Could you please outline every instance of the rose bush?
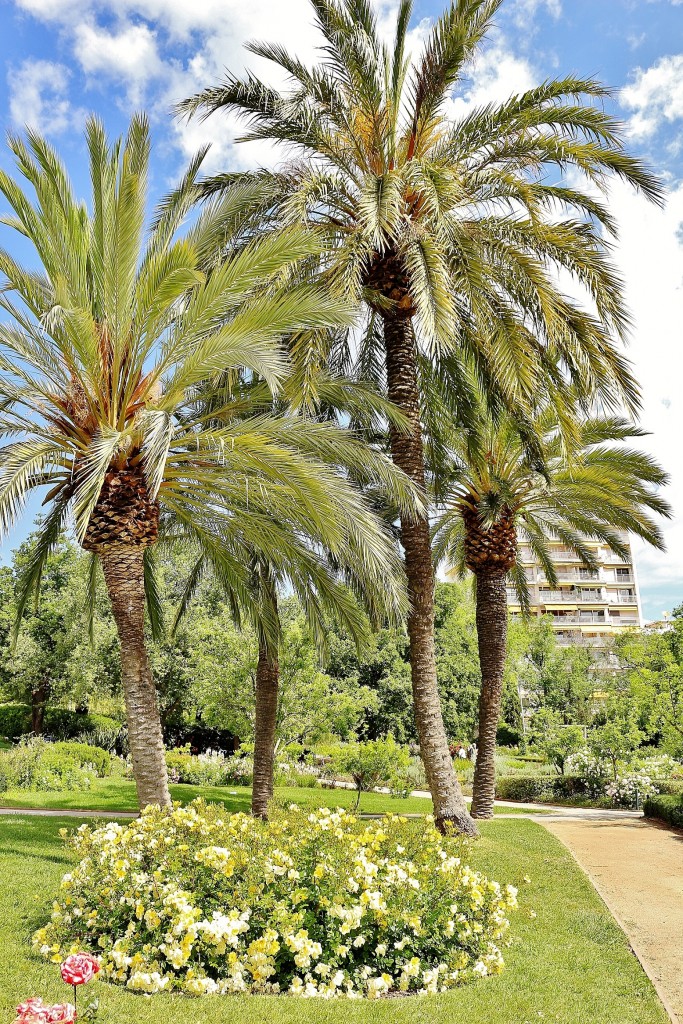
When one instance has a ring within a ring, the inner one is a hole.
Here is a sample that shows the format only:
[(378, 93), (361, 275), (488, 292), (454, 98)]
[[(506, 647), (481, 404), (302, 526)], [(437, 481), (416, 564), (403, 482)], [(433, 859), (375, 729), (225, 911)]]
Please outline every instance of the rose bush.
[(242, 992), (286, 993), (329, 998), (340, 995), (377, 997), (391, 990), (438, 992), (502, 969), (509, 911), (516, 905), (516, 890), (491, 881), (465, 864), (469, 846), (460, 838), (440, 836), (429, 818), (416, 823), (397, 817), (364, 822), (341, 810), (321, 809), (309, 814), (295, 807), (276, 812), (269, 823), (198, 801), (167, 814), (150, 807), (138, 819), (124, 825), (113, 823), (97, 828), (81, 826), (71, 840), (81, 861), (63, 879), (50, 922), (33, 936), (35, 949), (59, 963), (68, 952), (88, 948), (97, 952), (104, 978), (140, 992), (179, 991), (192, 994)]
[(17, 1017), (14, 1024), (73, 1024), (76, 1017), (76, 1008), (69, 1003), (46, 1005), (41, 998), (35, 997), (27, 1000), (16, 1008)]

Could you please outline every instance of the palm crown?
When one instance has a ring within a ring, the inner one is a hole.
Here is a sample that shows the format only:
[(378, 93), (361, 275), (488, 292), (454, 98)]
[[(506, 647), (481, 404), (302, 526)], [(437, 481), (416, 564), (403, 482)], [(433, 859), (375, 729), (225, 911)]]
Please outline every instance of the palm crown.
[[(327, 235), (327, 274), (342, 294), (365, 298), (375, 312), (417, 320), (420, 342), (435, 341), (443, 351), (458, 346), (473, 356), (482, 375), (511, 401), (531, 399), (540, 380), (562, 383), (558, 365), (588, 392), (597, 388), (612, 405), (618, 392), (635, 402), (637, 388), (612, 338), (629, 326), (619, 280), (609, 261), (606, 238), (615, 224), (599, 193), (608, 175), (616, 174), (658, 200), (661, 186), (623, 149), (618, 123), (592, 101), (604, 99), (608, 90), (592, 79), (569, 78), (545, 83), (502, 104), (489, 104), (457, 117), (450, 116), (449, 99), (490, 26), (501, 0), (458, 0), (436, 21), (419, 58), (412, 62), (406, 48), (412, 3), (400, 3), (392, 48), (382, 43), (369, 0), (310, 0), (324, 41), (321, 62), (311, 70), (277, 44), (249, 43), (248, 50), (277, 64), (286, 73), (290, 88), (281, 93), (250, 74), (204, 90), (179, 105), (185, 114), (231, 108), (249, 124), (243, 139), (272, 139), (299, 152), (281, 172), (214, 176), (203, 184), (205, 194), (239, 184), (262, 223), (287, 224), (307, 220)], [(573, 276), (592, 299), (590, 312), (561, 292), (554, 272), (559, 268)], [(569, 184), (562, 177), (570, 168), (591, 187)], [(373, 366), (373, 358), (364, 351), (363, 367)], [(376, 343), (377, 333), (369, 332), (368, 345)]]
[[(92, 187), (91, 211), (76, 201), (65, 171), (51, 147), (34, 133), (10, 141), (20, 172), (35, 194), (34, 202), (9, 175), (0, 172), (0, 189), (14, 212), (1, 220), (32, 241), (43, 270), (24, 270), (6, 251), (0, 251), (0, 269), (7, 279), (0, 302), (12, 320), (0, 325), (0, 432), (8, 442), (0, 450), (0, 531), (6, 531), (21, 511), (30, 491), (41, 488), (49, 507), (23, 578), (23, 602), (38, 584), (47, 554), (71, 516), (81, 545), (95, 553), (102, 565), (120, 635), (130, 743), (141, 802), (168, 802), (159, 719), (144, 641), (140, 597), (154, 594), (150, 554), (160, 530), (192, 540), (245, 603), (250, 597), (250, 560), (256, 550), (278, 569), (307, 538), (376, 582), (396, 611), (401, 608), (401, 578), (393, 541), (340, 469), (349, 464), (358, 480), (384, 484), (406, 509), (420, 507), (413, 488), (387, 461), (335, 426), (262, 411), (248, 417), (230, 401), (207, 414), (206, 393), (227, 378), (252, 375), (275, 392), (287, 376), (287, 362), (280, 340), (299, 331), (336, 328), (349, 322), (344, 303), (293, 274), (291, 268), (319, 253), (319, 243), (304, 226), (254, 241), (220, 261), (215, 258), (217, 235), (224, 237), (220, 212), (210, 206), (182, 239), (176, 233), (193, 200), (199, 157), (177, 189), (162, 204), (145, 238), (149, 133), (145, 118), (135, 117), (125, 138), (109, 146), (100, 122), (90, 119), (86, 130)], [(324, 595), (327, 578), (318, 572), (319, 592)], [(156, 747), (156, 763), (142, 764)]]
[[(37, 550), (39, 559), (72, 510), (80, 541), (94, 551), (116, 541), (146, 546), (156, 539), (160, 509), (171, 511), (189, 533), (228, 558), (227, 544), (220, 548), (219, 533), (227, 531), (235, 542), (277, 550), (286, 519), (318, 533), (323, 521), (330, 546), (337, 549), (373, 522), (359, 522), (357, 499), (327, 463), (362, 462), (371, 478), (378, 472), (401, 489), (397, 475), (341, 431), (283, 416), (224, 417), (221, 424), (207, 422), (201, 384), (231, 368), (259, 375), (274, 389), (284, 379), (286, 365), (277, 342), (281, 335), (303, 328), (340, 325), (348, 318), (342, 304), (310, 286), (266, 287), (278, 271), (318, 250), (316, 241), (302, 229), (256, 242), (207, 275), (201, 271), (203, 254), (214, 229), (212, 210), (180, 241), (173, 238), (189, 205), (189, 177), (165, 204), (143, 246), (149, 132), (143, 118), (134, 119), (126, 143), (109, 149), (100, 123), (91, 120), (87, 129), (93, 187), (92, 216), (75, 200), (64, 171), (50, 147), (35, 135), (11, 141), (20, 171), (37, 192), (35, 206), (7, 174), (0, 175), (0, 188), (15, 212), (2, 220), (32, 240), (45, 271), (25, 271), (3, 250), (0, 267), (8, 280), (0, 303), (13, 320), (0, 326), (2, 419), (0, 429), (10, 441), (0, 454), (0, 526), (4, 532), (19, 512), (30, 489), (47, 487), (51, 506)], [(9, 300), (8, 290), (20, 296), (21, 307)]]
[(549, 553), (548, 541), (559, 540), (589, 567), (595, 567), (595, 557), (586, 539), (600, 539), (621, 557), (629, 557), (623, 534), (632, 533), (660, 549), (664, 543), (656, 517), (671, 515), (671, 508), (658, 491), (668, 477), (650, 456), (629, 446), (629, 442), (646, 432), (619, 416), (594, 416), (576, 422), (571, 438), (559, 429), (555, 411), (547, 407), (538, 412), (533, 423), (541, 440), (541, 460), (529, 451), (513, 419), (504, 417), (499, 423), (484, 417), (478, 435), (460, 433), (454, 440), (449, 470), (440, 474), (437, 485), (439, 513), (434, 528), (436, 561), (446, 561), (459, 573), (509, 572), (523, 607), (529, 606), (525, 575), (518, 561), (518, 532), (529, 545), (551, 584), (557, 584), (555, 567)]

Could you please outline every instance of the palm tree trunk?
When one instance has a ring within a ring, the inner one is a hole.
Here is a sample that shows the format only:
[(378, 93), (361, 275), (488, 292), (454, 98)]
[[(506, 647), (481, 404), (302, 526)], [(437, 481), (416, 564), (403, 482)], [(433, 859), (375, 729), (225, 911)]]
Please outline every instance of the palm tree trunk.
[(144, 588), (143, 547), (139, 545), (114, 544), (98, 549), (119, 638), (122, 676), (129, 743), (139, 807), (155, 804), (168, 809), (171, 805), (164, 751), (163, 737), (156, 692), (146, 648), (144, 628), (145, 593)]
[[(443, 830), (448, 822), (468, 835), (477, 835), (476, 826), (468, 813), (452, 763), (439, 699), (434, 642), (434, 595), (435, 585), (429, 519), (426, 513), (418, 517), (401, 515), (401, 534), (410, 602), (408, 627), (414, 712), (421, 754), (433, 802), (436, 825)], [(400, 408), (412, 426), (410, 434), (391, 430), (391, 451), (393, 462), (426, 494), (423, 443), (422, 439), (416, 350), (410, 319), (385, 315), (384, 322), (388, 398)]]
[(273, 796), (274, 782), (275, 745), (279, 679), (279, 664), (276, 656), (271, 654), (267, 643), (262, 639), (259, 643), (259, 653), (256, 673), (255, 702), (254, 764), (252, 792), (252, 815), (266, 820), (269, 803)]
[(492, 818), (495, 792), (495, 760), (496, 738), (502, 698), (503, 678), (507, 645), (507, 619), (506, 570), (501, 570), (481, 571), (476, 574), (476, 623), (480, 664), (482, 676), (479, 705), (479, 729), (473, 787), (472, 815), (476, 818)]

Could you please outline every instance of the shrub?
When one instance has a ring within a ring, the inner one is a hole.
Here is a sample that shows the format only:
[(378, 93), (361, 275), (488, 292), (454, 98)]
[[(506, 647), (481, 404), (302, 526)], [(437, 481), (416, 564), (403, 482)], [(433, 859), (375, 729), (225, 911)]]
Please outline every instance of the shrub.
[(31, 726), (31, 711), (27, 704), (2, 704), (0, 707), (0, 736), (10, 739), (16, 739), (26, 733), (30, 732)]
[(625, 807), (637, 808), (643, 799), (658, 793), (659, 788), (644, 770), (619, 773), (616, 779), (608, 783), (605, 788), (605, 794), (615, 803)]
[(54, 755), (66, 757), (71, 759), (81, 766), (91, 765), (99, 778), (103, 778), (110, 774), (111, 760), (110, 754), (104, 749), (84, 742), (60, 741), (49, 746), (46, 750), (46, 756), (50, 757)]
[(554, 799), (563, 800), (579, 797), (586, 798), (589, 794), (585, 780), (577, 776), (566, 775), (562, 776), (522, 776), (499, 777), (496, 781), (496, 798), (524, 802), (550, 802)]
[(399, 817), (364, 823), (344, 811), (324, 808), (308, 814), (292, 806), (265, 823), (243, 814), (227, 815), (224, 807), (197, 802), (169, 813), (148, 807), (137, 821), (92, 828), (83, 824), (71, 839), (81, 862), (64, 877), (50, 922), (34, 935), (34, 948), (51, 960), (67, 954), (71, 948), (88, 949), (99, 956), (104, 978), (140, 992), (177, 991), (193, 994), (241, 992), (296, 994), (327, 997), (342, 995), (375, 997), (390, 990), (432, 992), (448, 989), (481, 975), (497, 973), (504, 967), (501, 951), (508, 928), (508, 911), (516, 905), (516, 890), (486, 879), (462, 860), (469, 847), (463, 839), (440, 836), (429, 817), (416, 824)]
[(11, 789), (21, 789), (43, 791), (65, 791), (88, 790), (98, 773), (90, 762), (80, 762), (79, 757), (58, 748), (61, 744), (51, 744), (39, 738), (31, 738), (6, 751), (0, 751), (0, 791)]
[(496, 742), (498, 746), (513, 748), (518, 747), (524, 738), (520, 730), (503, 722), (498, 727), (496, 735)]
[(646, 817), (655, 818), (663, 821), (675, 827), (683, 828), (683, 797), (676, 795), (664, 795), (660, 794), (651, 796), (645, 801), (644, 808), (644, 813)]

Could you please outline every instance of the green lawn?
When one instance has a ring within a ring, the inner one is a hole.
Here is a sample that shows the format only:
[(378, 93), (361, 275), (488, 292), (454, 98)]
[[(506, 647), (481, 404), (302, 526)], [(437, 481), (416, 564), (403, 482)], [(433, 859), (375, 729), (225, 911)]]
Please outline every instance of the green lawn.
[[(0, 807), (105, 810), (112, 812), (136, 810), (137, 806), (134, 783), (117, 777), (96, 780), (88, 792), (49, 792), (21, 790), (0, 793)], [(201, 787), (185, 785), (171, 785), (170, 789), (173, 799), (186, 803), (200, 796), (210, 801), (221, 802), (231, 811), (249, 811), (252, 790), (246, 787)], [(304, 807), (329, 806), (352, 807), (357, 797), (353, 791), (341, 789), (276, 787), (275, 795), (277, 800), (284, 803), (294, 802)], [(425, 798), (411, 797), (404, 799), (373, 793), (363, 793), (359, 810), (366, 813), (411, 813), (426, 814), (431, 812), (431, 801)], [(501, 808), (499, 813), (516, 813), (516, 809)]]
[[(99, 995), (103, 1024), (277, 1024), (505, 1024), (666, 1024), (667, 1018), (640, 966), (595, 891), (559, 842), (536, 823), (522, 820), (485, 823), (472, 860), (499, 880), (520, 886), (521, 908), (513, 917), (513, 944), (506, 954), (507, 968), (502, 975), (480, 981), (446, 995), (385, 1000), (377, 1003), (318, 1002), (282, 997), (213, 997), (194, 1000), (178, 996), (143, 997), (97, 982), (91, 988)], [(0, 820), (0, 1020), (11, 1021), (14, 1004), (33, 994), (55, 1001), (68, 997), (55, 966), (42, 961), (29, 949), (32, 930), (47, 919), (53, 894), (71, 858), (57, 832), (62, 826), (75, 827), (73, 819), (8, 816)], [(532, 878), (528, 886), (521, 879), (526, 873)]]

